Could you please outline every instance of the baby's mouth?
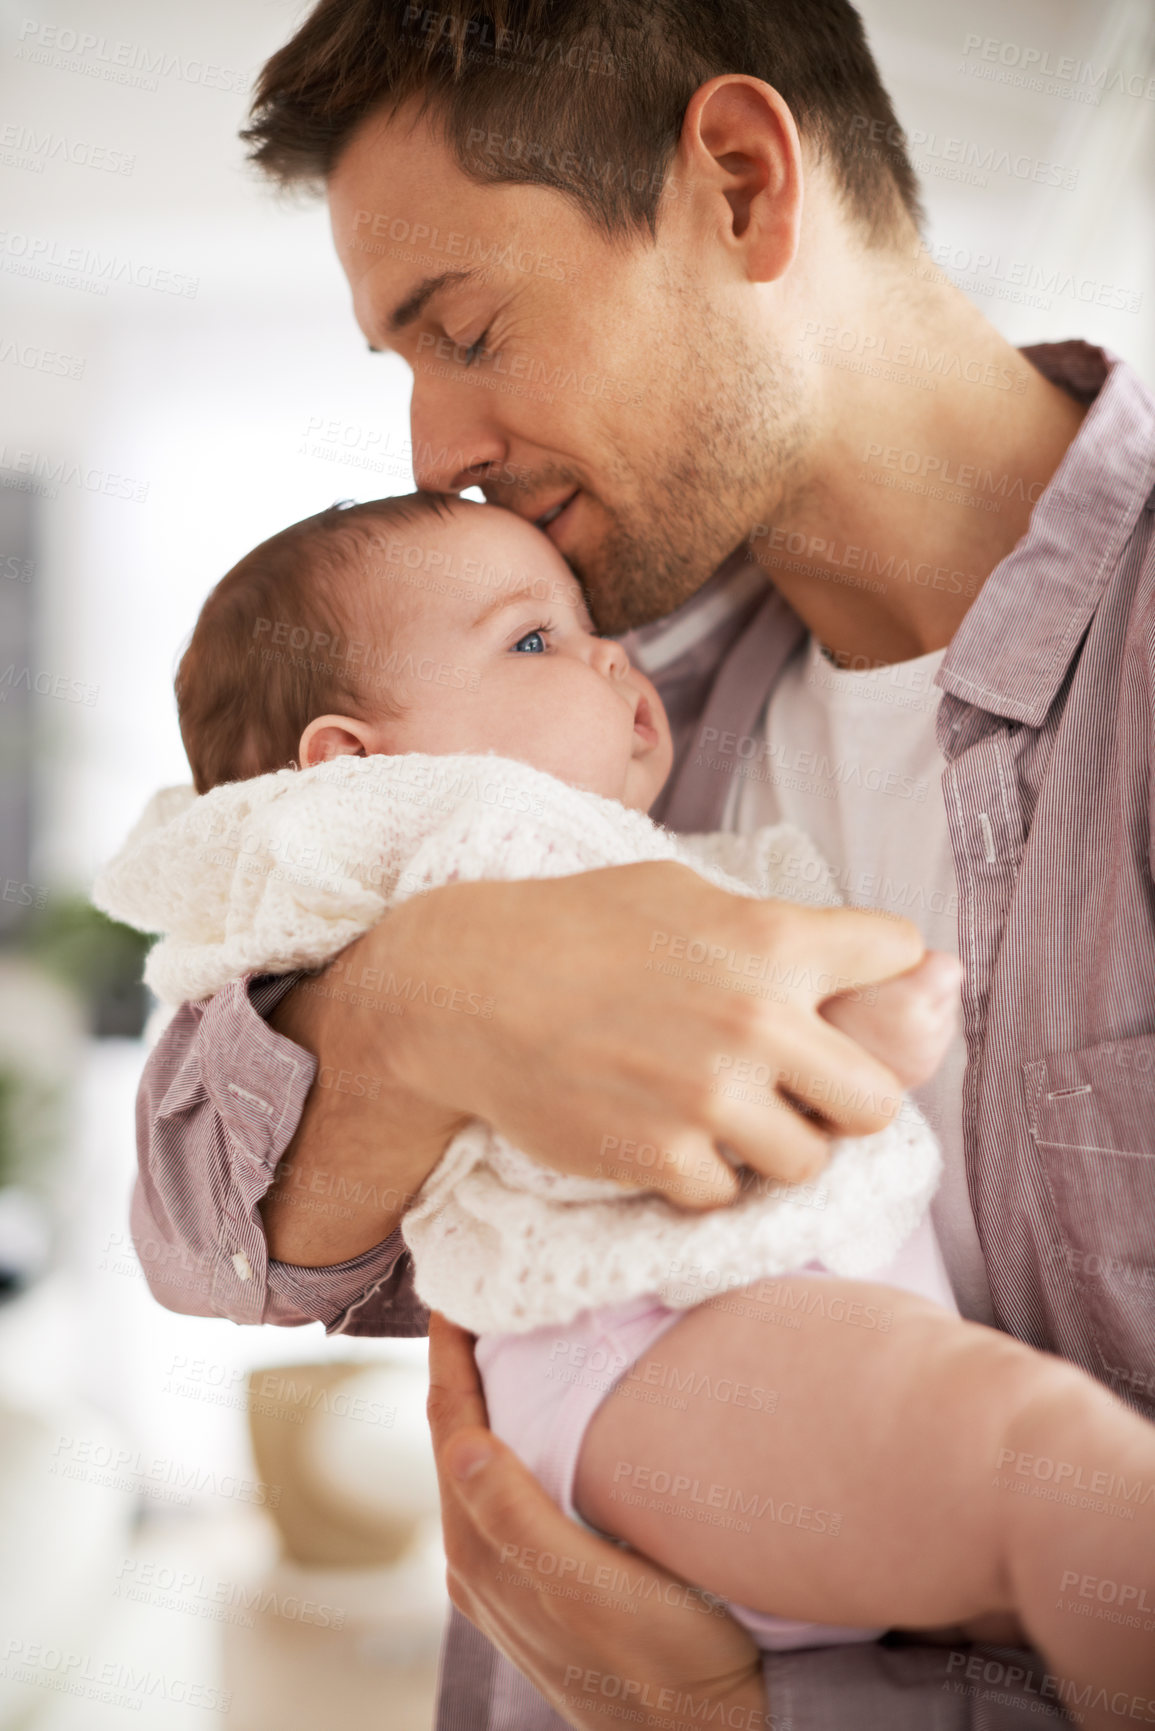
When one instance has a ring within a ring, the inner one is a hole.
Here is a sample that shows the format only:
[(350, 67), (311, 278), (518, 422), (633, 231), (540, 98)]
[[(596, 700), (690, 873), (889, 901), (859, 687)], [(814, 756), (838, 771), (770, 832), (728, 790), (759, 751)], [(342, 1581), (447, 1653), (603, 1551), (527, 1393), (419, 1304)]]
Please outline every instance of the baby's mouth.
[(634, 717), (634, 731), (645, 744), (652, 747), (658, 743), (658, 731), (653, 722), (651, 709), (647, 699), (644, 695), (639, 698)]

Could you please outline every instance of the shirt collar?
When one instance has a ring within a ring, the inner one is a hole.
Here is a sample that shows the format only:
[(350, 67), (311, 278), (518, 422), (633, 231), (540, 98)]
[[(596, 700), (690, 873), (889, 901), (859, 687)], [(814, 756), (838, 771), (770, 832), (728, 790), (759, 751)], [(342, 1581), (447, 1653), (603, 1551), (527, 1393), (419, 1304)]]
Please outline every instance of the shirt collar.
[(1036, 727), (1042, 724), (1067, 673), (1070, 663), (1155, 485), (1155, 402), (1133, 370), (1107, 351), (1074, 341), (1024, 348), (1023, 355), (1049, 379), (1091, 403), (1079, 431), (1033, 511), (1026, 534), (992, 572), (951, 641), (936, 683), (967, 703)]
[(634, 629), (620, 639), (632, 659), (651, 679), (660, 679), (741, 614), (749, 614), (752, 599), (765, 595), (770, 581), (743, 547), (732, 553), (697, 592), (671, 613), (646, 626)]

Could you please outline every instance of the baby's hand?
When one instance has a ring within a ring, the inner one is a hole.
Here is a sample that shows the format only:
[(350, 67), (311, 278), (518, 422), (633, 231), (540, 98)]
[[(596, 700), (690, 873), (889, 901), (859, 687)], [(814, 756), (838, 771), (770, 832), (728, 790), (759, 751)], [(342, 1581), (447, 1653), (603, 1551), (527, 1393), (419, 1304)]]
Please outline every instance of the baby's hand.
[(958, 961), (944, 952), (928, 951), (920, 963), (908, 973), (881, 983), (857, 996), (843, 995), (829, 999), (819, 1008), (822, 1016), (889, 1067), (906, 1088), (915, 1087), (929, 1078), (940, 1064), (956, 1028), (962, 970)]

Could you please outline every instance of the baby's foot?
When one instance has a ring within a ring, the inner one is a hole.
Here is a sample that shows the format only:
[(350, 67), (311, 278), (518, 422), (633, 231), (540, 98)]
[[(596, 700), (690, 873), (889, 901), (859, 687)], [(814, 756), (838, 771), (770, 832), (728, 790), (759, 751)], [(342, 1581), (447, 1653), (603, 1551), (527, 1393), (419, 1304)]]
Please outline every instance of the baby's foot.
[(830, 1022), (886, 1065), (907, 1089), (928, 1080), (940, 1064), (957, 1026), (962, 969), (958, 961), (944, 952), (928, 951), (918, 966), (903, 975), (892, 978), (854, 996), (846, 994), (826, 1000), (820, 1012)]

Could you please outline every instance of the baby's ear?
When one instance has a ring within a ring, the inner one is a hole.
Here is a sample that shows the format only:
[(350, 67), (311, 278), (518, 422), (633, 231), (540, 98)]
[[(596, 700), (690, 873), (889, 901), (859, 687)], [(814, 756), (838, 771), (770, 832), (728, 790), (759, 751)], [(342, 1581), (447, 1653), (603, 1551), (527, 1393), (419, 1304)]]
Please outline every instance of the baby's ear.
[(304, 769), (340, 756), (366, 756), (371, 749), (368, 737), (370, 729), (366, 724), (354, 718), (334, 715), (325, 715), (311, 721), (302, 734), (298, 751), (300, 767)]

